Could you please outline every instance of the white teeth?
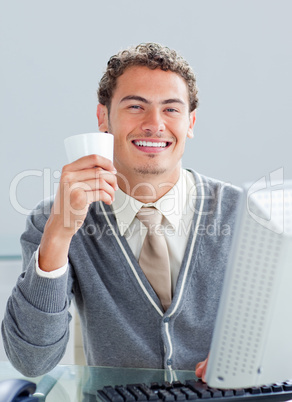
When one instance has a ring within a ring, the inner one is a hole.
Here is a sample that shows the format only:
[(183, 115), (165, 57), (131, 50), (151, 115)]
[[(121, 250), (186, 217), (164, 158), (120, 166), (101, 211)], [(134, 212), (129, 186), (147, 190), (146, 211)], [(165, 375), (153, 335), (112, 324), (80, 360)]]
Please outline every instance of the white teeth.
[(165, 142), (159, 142), (143, 141), (134, 141), (134, 144), (138, 146), (156, 147), (166, 147), (167, 143)]

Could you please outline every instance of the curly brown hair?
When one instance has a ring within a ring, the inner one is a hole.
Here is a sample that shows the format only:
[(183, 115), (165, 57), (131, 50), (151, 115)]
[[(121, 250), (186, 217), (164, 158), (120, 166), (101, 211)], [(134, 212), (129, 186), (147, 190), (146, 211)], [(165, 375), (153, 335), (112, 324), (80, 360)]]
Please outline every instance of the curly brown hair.
[(110, 111), (111, 100), (117, 84), (117, 78), (123, 74), (126, 68), (133, 66), (146, 66), (151, 69), (159, 68), (164, 71), (171, 71), (180, 75), (186, 82), (188, 87), (190, 111), (192, 111), (196, 109), (198, 105), (198, 99), (197, 94), (198, 90), (196, 84), (196, 77), (191, 67), (184, 58), (177, 54), (177, 52), (159, 44), (155, 43), (142, 43), (137, 46), (133, 46), (121, 51), (116, 55), (112, 56), (107, 63), (107, 68), (100, 81), (97, 93), (99, 102), (104, 105), (106, 105), (109, 111)]

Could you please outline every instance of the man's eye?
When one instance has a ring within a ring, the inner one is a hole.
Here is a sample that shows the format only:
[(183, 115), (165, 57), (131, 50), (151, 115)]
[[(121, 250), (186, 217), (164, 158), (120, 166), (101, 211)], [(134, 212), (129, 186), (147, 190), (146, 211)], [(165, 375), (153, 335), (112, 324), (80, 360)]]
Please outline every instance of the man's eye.
[(174, 113), (172, 112), (177, 112), (177, 110), (173, 108), (167, 108), (166, 110), (167, 112), (171, 112)]
[(132, 105), (128, 107), (131, 109), (141, 109), (141, 106), (137, 105)]

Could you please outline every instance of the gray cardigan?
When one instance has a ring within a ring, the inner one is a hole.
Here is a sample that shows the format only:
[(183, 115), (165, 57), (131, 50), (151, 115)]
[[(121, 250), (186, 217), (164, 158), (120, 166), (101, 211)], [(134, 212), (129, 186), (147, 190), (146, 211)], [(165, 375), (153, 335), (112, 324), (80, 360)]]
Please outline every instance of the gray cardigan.
[(50, 370), (62, 359), (69, 336), (69, 323), (71, 318), (68, 309), (73, 297), (80, 315), (86, 359), (89, 365), (125, 367), (166, 368), (194, 370), (196, 363), (206, 358), (209, 350), (225, 269), (230, 248), (236, 210), (240, 193), (238, 189), (194, 172), (197, 192), (194, 201), (194, 214), (191, 230), (171, 306), (165, 313), (158, 298), (144, 275), (125, 238), (119, 234), (115, 217), (109, 206), (98, 202), (92, 204), (83, 226), (74, 236), (71, 242), (69, 254), (69, 270), (59, 278), (51, 279), (38, 276), (35, 269), (35, 252), (40, 242), (53, 200), (49, 199), (39, 204), (27, 220), (26, 230), (21, 238), (24, 269), (8, 302), (2, 328), (2, 334), (6, 352), (13, 365), (27, 376), (38, 376)]

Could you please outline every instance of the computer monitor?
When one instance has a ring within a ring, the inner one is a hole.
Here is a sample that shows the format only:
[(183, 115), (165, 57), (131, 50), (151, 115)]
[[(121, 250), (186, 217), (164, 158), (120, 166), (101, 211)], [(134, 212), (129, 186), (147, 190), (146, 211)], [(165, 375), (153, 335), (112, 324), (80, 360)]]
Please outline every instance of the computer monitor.
[(206, 379), (209, 386), (217, 388), (243, 388), (292, 379), (292, 188), (292, 182), (275, 179), (268, 184), (264, 178), (253, 185), (244, 186), (241, 203), (238, 212), (231, 252), (225, 276), (211, 347), (207, 369)]

